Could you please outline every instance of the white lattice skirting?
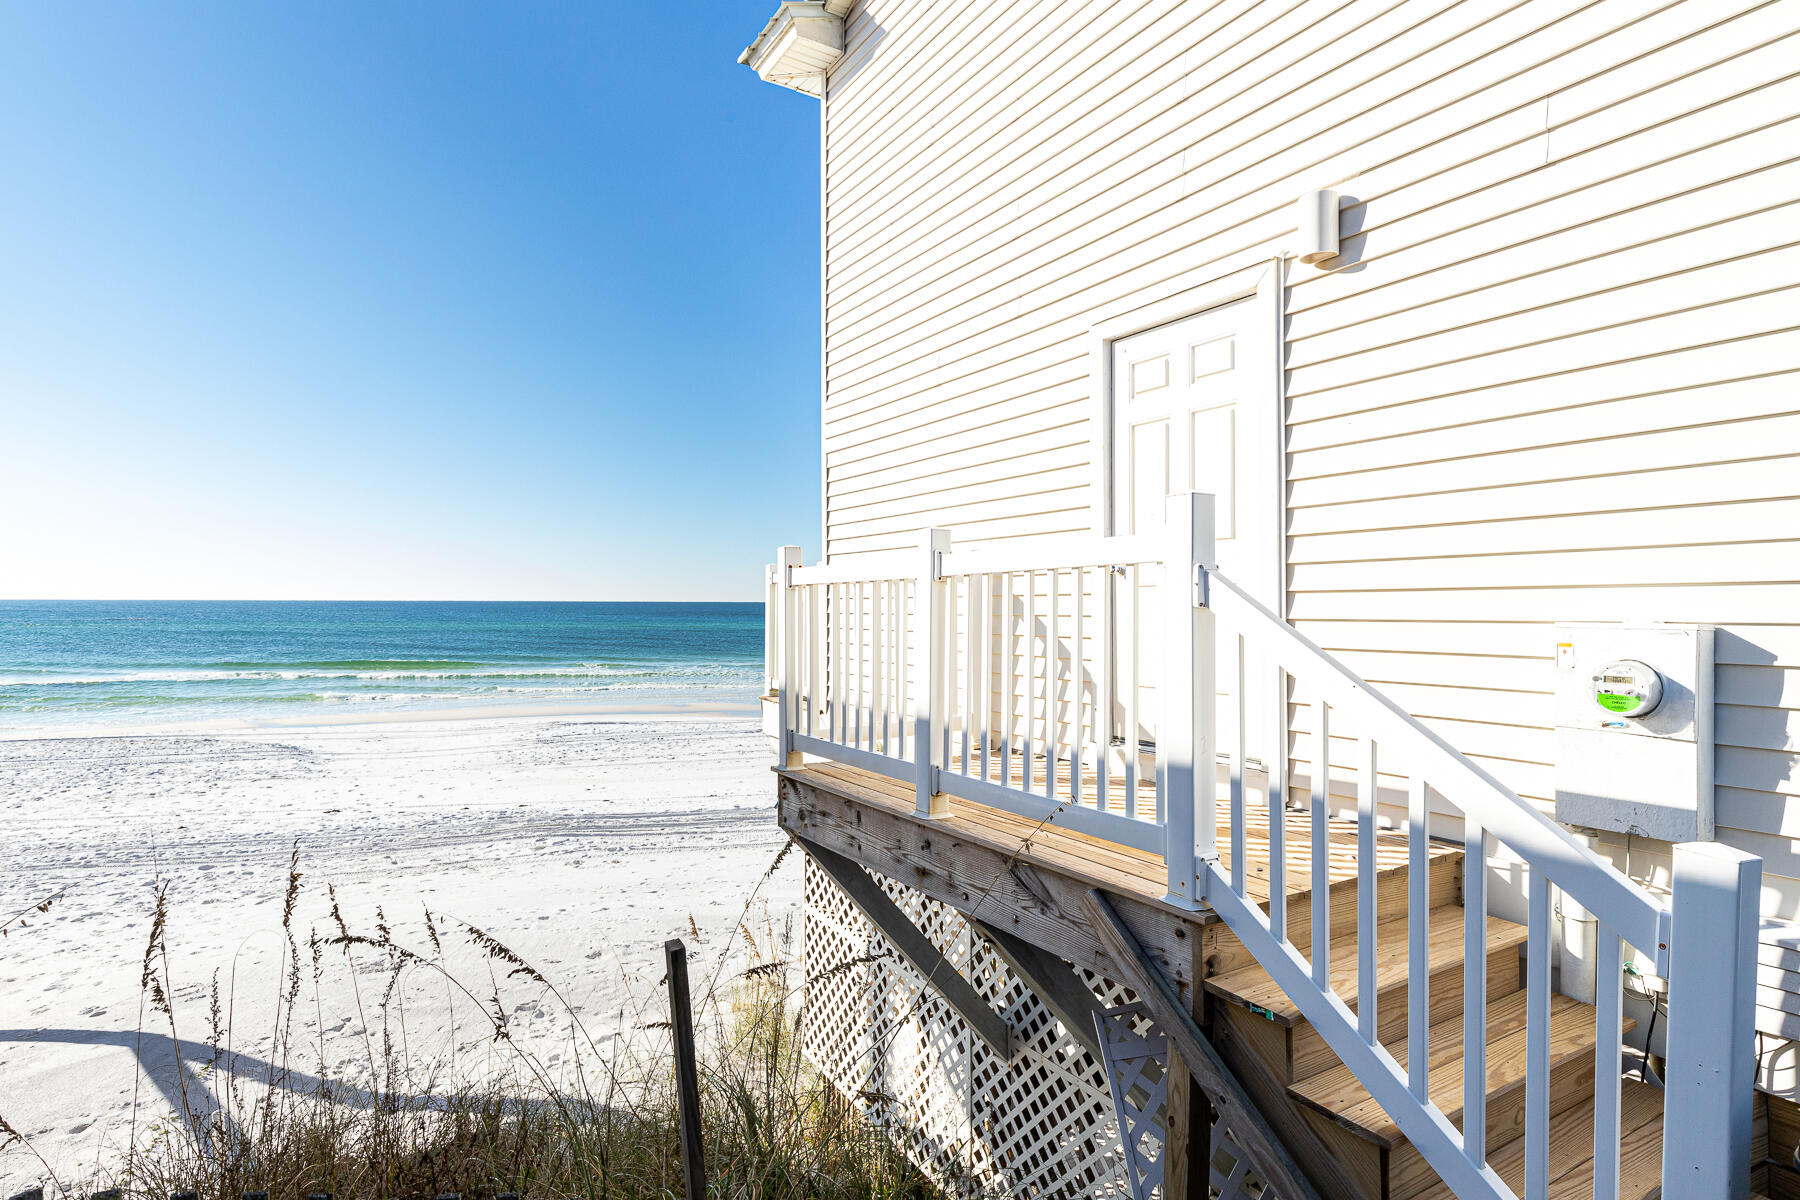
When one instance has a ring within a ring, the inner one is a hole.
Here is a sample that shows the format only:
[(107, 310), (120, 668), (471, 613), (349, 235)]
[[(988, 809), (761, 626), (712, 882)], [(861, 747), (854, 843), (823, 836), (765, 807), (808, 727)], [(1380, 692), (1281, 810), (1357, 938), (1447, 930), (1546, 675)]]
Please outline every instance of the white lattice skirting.
[[(906, 961), (893, 952), (825, 873), (809, 860), (805, 880), (804, 958), (808, 982), (803, 1044), (808, 1057), (858, 1108), (883, 1127), (910, 1158), (949, 1191), (966, 1196), (1128, 1200), (1130, 1194), (1117, 1121), (1102, 1069), (955, 911), (877, 874), (874, 879), (1008, 1022), (1017, 1046), (1011, 1062), (1002, 1063)], [(1230, 1200), (1258, 1200), (1264, 1190), (1221, 1128), (1214, 1126), (1211, 1194)], [(1136, 1000), (1131, 991), (1083, 970), (1082, 976), (1103, 1004), (1111, 1008)]]

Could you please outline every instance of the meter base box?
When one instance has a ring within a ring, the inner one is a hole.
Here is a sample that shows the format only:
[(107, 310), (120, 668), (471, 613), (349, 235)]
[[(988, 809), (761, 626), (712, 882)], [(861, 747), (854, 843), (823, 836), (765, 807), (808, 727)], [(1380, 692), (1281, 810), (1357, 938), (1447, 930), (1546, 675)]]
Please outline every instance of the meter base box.
[[(1708, 626), (1557, 623), (1555, 818), (1568, 824), (1673, 842), (1711, 840), (1714, 835), (1713, 776), (1713, 629)], [(1603, 668), (1620, 660), (1640, 660), (1661, 676), (1662, 698), (1653, 711), (1635, 720), (1606, 710), (1594, 697), (1594, 680)]]

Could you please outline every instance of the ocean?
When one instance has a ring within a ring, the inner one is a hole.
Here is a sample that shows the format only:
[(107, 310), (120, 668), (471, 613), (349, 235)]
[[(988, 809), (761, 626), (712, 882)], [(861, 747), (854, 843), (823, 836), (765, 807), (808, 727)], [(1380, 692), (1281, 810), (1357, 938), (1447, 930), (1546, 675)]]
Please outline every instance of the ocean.
[(0, 601), (0, 732), (48, 727), (162, 725), (230, 719), (288, 722), (346, 719), (355, 715), (507, 707), (607, 710), (697, 706), (752, 710), (761, 685), (763, 605), (755, 603), (266, 602)]

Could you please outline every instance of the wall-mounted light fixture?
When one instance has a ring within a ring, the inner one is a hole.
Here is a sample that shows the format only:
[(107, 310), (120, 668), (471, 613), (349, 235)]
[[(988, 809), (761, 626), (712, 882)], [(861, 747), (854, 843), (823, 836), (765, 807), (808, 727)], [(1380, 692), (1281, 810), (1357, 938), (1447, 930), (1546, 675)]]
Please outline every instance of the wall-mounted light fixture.
[(1296, 253), (1301, 263), (1314, 264), (1339, 256), (1339, 194), (1332, 190), (1319, 189), (1303, 193), (1296, 202), (1297, 236)]

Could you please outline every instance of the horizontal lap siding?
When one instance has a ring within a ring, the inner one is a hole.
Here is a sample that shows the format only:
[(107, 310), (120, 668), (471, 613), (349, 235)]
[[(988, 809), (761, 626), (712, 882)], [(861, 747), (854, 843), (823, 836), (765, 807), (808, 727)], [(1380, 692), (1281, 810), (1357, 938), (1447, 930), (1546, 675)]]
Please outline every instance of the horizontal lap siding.
[(1091, 324), (1251, 266), (1289, 246), (1291, 200), (1306, 187), (1335, 186), (1345, 198), (1343, 257), (1326, 270), (1294, 266), (1287, 303), (1290, 611), (1297, 625), (1524, 794), (1548, 803), (1554, 791), (1549, 674), (1555, 620), (1658, 619), (1719, 624), (1718, 808), (1722, 837), (1768, 858), (1772, 913), (1800, 917), (1800, 657), (1800, 180), (1800, 11), (1778, 2), (1581, 0), (996, 0), (872, 0), (855, 6), (826, 112), (826, 506), (831, 555), (914, 545), (921, 526), (949, 524), (961, 544), (1093, 528), (1097, 501), (1087, 339)]
[(1534, 137), (1448, 162), (1436, 173), (1369, 186), (1356, 170), (1337, 181), (1348, 200), (1346, 267), (1296, 274), (1288, 305), (1290, 605), (1296, 624), (1524, 795), (1550, 804), (1555, 787), (1551, 678), (1555, 620), (1662, 620), (1719, 624), (1716, 781), (1719, 837), (1764, 856), (1771, 885), (1764, 910), (1785, 919), (1800, 916), (1800, 600), (1800, 291), (1799, 120), (1800, 14), (1777, 6), (1681, 4), (1655, 14), (1661, 31), (1629, 30), (1565, 54), (1568, 85), (1540, 102)]

